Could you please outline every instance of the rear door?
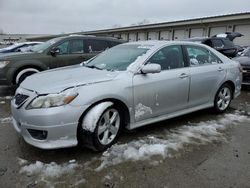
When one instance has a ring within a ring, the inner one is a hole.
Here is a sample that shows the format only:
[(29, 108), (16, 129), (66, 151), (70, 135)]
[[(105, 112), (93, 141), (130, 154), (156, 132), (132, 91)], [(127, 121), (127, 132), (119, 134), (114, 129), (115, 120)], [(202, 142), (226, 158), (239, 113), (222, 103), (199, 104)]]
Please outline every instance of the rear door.
[(161, 65), (162, 69), (160, 73), (150, 74), (137, 74), (133, 76), (134, 95), (135, 121), (139, 121), (144, 120), (149, 118), (166, 114), (174, 112), (183, 109), (187, 107), (188, 97), (189, 84), (188, 67), (185, 67), (182, 50), (181, 46), (177, 45), (162, 48), (151, 57), (148, 61), (148, 63), (153, 63)]
[(190, 82), (189, 103), (189, 107), (192, 107), (208, 103), (214, 96), (217, 90), (219, 85), (221, 84), (224, 79), (226, 75), (226, 71), (221, 60), (210, 51), (203, 47), (189, 45), (185, 47), (188, 59), (190, 66), (190, 78), (191, 78)]

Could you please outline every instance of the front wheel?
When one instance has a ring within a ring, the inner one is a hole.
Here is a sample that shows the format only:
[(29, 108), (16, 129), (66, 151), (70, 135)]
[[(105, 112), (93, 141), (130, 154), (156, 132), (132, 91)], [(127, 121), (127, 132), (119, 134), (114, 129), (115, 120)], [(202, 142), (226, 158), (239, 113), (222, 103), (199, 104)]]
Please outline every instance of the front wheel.
[(91, 109), (90, 110), (83, 119), (82, 124), (81, 130), (82, 132), (81, 137), (84, 145), (92, 149), (97, 151), (101, 151), (105, 150), (111, 146), (114, 143), (118, 136), (121, 129), (122, 121), (122, 116), (119, 109), (112, 103), (110, 102), (104, 102), (99, 104), (98, 104)]
[(232, 89), (230, 85), (228, 84), (223, 84), (219, 89), (216, 94), (214, 102), (214, 109), (217, 113), (221, 113), (225, 111), (226, 111), (230, 104), (232, 99)]

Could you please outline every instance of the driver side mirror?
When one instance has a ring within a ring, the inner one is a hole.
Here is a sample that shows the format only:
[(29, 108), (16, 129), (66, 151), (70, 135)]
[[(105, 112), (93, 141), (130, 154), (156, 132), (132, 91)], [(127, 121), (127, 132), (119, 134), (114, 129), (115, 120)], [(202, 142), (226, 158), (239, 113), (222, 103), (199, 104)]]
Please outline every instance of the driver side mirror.
[(58, 48), (53, 48), (53, 50), (52, 48), (50, 52), (52, 56), (56, 56), (55, 55), (60, 53), (60, 49)]
[(141, 71), (143, 74), (154, 73), (160, 73), (161, 71), (161, 66), (158, 64), (148, 63), (150, 64), (147, 64), (144, 66), (143, 67), (141, 70)]

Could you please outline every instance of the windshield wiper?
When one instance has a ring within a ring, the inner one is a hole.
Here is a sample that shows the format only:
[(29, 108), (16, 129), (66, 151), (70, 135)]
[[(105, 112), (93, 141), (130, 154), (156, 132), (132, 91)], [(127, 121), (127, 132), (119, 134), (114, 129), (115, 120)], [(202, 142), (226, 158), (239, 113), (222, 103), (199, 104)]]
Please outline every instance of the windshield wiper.
[(85, 65), (86, 67), (90, 68), (99, 69), (97, 70), (102, 70), (102, 69), (94, 65)]

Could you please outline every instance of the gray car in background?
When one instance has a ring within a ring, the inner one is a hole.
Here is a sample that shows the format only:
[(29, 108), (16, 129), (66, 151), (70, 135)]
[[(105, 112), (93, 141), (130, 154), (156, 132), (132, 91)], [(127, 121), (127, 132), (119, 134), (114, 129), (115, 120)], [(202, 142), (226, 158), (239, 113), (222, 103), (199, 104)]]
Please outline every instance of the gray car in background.
[(79, 143), (87, 147), (100, 151), (109, 147), (114, 143), (122, 128), (132, 129), (206, 108), (213, 107), (216, 112), (222, 113), (229, 107), (231, 100), (240, 94), (242, 77), (239, 64), (231, 60), (215, 50), (205, 45), (188, 42), (146, 41), (142, 42), (135, 42), (119, 45), (104, 52), (82, 65), (43, 72), (33, 75), (24, 80), (16, 91), (15, 96), (11, 103), (14, 128), (22, 135), (26, 142), (36, 147), (46, 149), (58, 148), (75, 146)]

